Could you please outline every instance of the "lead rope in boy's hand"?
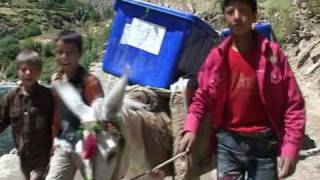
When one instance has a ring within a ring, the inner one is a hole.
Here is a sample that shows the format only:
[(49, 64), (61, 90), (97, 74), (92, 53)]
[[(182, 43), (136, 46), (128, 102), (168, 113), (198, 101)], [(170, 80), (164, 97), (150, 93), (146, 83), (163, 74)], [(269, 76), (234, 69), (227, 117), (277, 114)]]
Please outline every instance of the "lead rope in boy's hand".
[(182, 152), (171, 158), (156, 166), (152, 169), (144, 172), (128, 180), (136, 180), (141, 177), (153, 171), (158, 170), (163, 167), (164, 167), (175, 160), (179, 158), (187, 155), (187, 152), (185, 151), (183, 152)]

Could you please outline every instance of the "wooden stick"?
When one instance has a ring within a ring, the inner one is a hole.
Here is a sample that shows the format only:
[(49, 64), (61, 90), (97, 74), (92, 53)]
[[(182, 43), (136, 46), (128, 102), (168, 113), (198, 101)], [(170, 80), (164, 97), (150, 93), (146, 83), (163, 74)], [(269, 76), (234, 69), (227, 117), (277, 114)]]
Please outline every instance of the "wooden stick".
[(147, 170), (149, 171), (146, 171), (128, 180), (136, 180), (145, 175), (149, 173), (151, 171)]
[(166, 166), (168, 164), (181, 157), (186, 155), (188, 153), (186, 152), (182, 152), (173, 157), (169, 159), (158, 165), (151, 170), (146, 171), (128, 180), (135, 180), (151, 172), (159, 169)]
[(188, 153), (186, 152), (182, 152), (180, 153), (164, 162), (158, 165), (151, 170), (152, 171), (157, 170), (165, 166), (175, 160), (181, 157), (186, 155)]

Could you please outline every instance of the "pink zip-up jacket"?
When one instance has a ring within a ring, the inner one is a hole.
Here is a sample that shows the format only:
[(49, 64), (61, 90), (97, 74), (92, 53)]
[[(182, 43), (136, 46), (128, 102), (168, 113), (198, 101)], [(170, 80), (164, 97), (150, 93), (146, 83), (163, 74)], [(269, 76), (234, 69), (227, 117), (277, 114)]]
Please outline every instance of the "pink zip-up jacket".
[[(293, 159), (297, 159), (298, 153), (303, 139), (305, 128), (305, 111), (304, 100), (293, 73), (289, 65), (286, 57), (283, 51), (277, 43), (270, 41), (262, 36), (258, 36), (258, 44), (261, 50), (261, 54), (258, 67), (256, 73), (260, 95), (269, 119), (271, 127), (276, 134), (279, 144), (279, 156), (286, 157)], [(198, 75), (198, 88), (196, 91), (188, 110), (188, 114), (184, 124), (184, 131), (196, 132), (204, 114), (208, 112), (211, 113), (211, 120), (213, 128), (219, 128), (222, 122), (226, 103), (228, 98), (230, 75), (227, 60), (228, 51), (232, 44), (232, 37), (228, 37), (219, 45), (211, 50), (207, 58), (202, 66)]]

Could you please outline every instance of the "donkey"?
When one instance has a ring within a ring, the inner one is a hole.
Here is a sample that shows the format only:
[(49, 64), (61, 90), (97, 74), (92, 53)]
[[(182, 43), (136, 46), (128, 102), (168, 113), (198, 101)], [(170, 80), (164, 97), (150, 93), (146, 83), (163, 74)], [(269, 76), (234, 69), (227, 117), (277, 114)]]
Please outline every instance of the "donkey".
[[(138, 171), (132, 170), (131, 176), (134, 176), (134, 173), (139, 173), (139, 170), (148, 170), (151, 168), (146, 158), (142, 143), (139, 134), (140, 129), (139, 123), (128, 120), (136, 116), (135, 111), (140, 110), (148, 112), (144, 110), (145, 104), (139, 102), (131, 99), (125, 96), (125, 89), (127, 84), (128, 76), (125, 74), (115, 85), (105, 98), (101, 98), (94, 101), (91, 106), (86, 105), (83, 101), (79, 93), (72, 85), (68, 83), (66, 79), (55, 82), (52, 86), (60, 98), (75, 115), (80, 119), (83, 126), (84, 127), (83, 134), (84, 139), (79, 141), (76, 145), (76, 151), (81, 155), (87, 148), (86, 138), (93, 134), (96, 139), (97, 150), (95, 156), (89, 159), (82, 157), (83, 162), (86, 168), (85, 177), (97, 180), (117, 180), (122, 179), (126, 174), (128, 177), (128, 168), (130, 168), (129, 160), (135, 162), (135, 168), (139, 169)], [(103, 125), (110, 123), (114, 123), (119, 125), (119, 133), (110, 133), (109, 128)], [(94, 132), (94, 128), (100, 126), (100, 132)], [(146, 179), (156, 179), (159, 177), (149, 177)], [(123, 137), (125, 142), (123, 146), (120, 145), (124, 143), (121, 142)]]

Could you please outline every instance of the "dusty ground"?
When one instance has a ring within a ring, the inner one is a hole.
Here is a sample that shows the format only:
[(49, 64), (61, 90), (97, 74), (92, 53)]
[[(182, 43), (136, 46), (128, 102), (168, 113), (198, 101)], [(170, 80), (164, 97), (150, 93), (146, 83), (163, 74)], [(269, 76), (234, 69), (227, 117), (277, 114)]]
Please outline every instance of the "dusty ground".
[[(304, 145), (303, 149), (309, 149), (313, 147), (320, 147), (320, 107), (320, 91), (315, 86), (314, 82), (310, 82), (306, 79), (301, 76), (298, 76), (299, 83), (302, 91), (304, 95), (306, 103), (307, 117), (306, 132), (306, 136)], [(296, 172), (293, 176), (287, 179), (294, 180), (313, 180), (320, 179), (320, 155), (314, 155), (316, 156), (311, 156), (304, 159), (303, 158), (299, 161)]]

